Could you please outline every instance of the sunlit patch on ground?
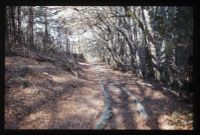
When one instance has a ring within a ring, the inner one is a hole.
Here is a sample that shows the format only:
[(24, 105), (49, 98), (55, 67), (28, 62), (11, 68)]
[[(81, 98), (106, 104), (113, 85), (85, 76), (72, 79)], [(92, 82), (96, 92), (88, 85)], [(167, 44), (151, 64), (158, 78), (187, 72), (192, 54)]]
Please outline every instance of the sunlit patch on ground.
[(68, 117), (77, 113), (78, 108), (77, 104), (71, 101), (63, 101), (59, 102), (56, 106), (56, 111), (57, 113), (55, 117), (56, 118), (62, 121), (64, 119), (67, 117)]
[(187, 129), (192, 130), (193, 128), (192, 123), (193, 125), (193, 117), (192, 113), (185, 113), (173, 112), (172, 114), (168, 115), (164, 115), (160, 116), (158, 120), (160, 125), (159, 125), (161, 129), (170, 129), (168, 130), (173, 129), (178, 130), (183, 129)]
[(67, 80), (66, 77), (55, 76), (51, 76), (55, 82), (61, 83), (66, 81)]
[(13, 94), (12, 99), (17, 102), (18, 102), (27, 106), (29, 106), (33, 105), (39, 101), (45, 98), (46, 94), (45, 96), (44, 89), (43, 90), (36, 88), (28, 87), (30, 88), (20, 89)]
[(47, 129), (49, 126), (51, 118), (53, 117), (51, 112), (43, 110), (41, 111), (40, 111), (33, 113), (29, 114), (31, 115), (26, 116), (24, 120), (20, 123), (20, 129), (33, 129), (31, 128), (36, 129)]

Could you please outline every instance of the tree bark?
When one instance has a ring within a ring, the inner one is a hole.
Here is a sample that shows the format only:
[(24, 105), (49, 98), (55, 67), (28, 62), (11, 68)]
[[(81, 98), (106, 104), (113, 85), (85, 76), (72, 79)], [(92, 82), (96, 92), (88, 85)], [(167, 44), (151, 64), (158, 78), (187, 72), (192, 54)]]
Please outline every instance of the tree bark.
[(28, 28), (29, 34), (29, 49), (33, 49), (34, 47), (34, 42), (33, 29), (33, 20), (34, 22), (33, 18), (34, 20), (33, 15), (33, 7), (29, 7), (29, 30)]
[(21, 43), (22, 43), (21, 38), (21, 33), (22, 35), (21, 30), (21, 6), (18, 6), (18, 11), (17, 9), (18, 16), (17, 21), (18, 19), (18, 39), (17, 37), (19, 45), (22, 46)]

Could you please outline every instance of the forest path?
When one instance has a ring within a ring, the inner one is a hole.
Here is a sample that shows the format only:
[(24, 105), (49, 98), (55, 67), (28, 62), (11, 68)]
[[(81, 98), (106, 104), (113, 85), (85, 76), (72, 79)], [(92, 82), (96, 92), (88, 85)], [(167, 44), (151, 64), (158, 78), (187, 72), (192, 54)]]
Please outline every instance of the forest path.
[(94, 75), (95, 73), (89, 64), (85, 63), (81, 64), (83, 76), (82, 78), (77, 78), (68, 72), (59, 67), (47, 62), (39, 62), (33, 59), (29, 59), (21, 57), (6, 57), (6, 80), (8, 80), (6, 84), (7, 85), (5, 95), (5, 128), (8, 129), (94, 129), (97, 118), (100, 117), (103, 107), (103, 96), (99, 88), (98, 81)]
[[(90, 69), (87, 70), (92, 70), (92, 73), (88, 73), (93, 77), (96, 76), (96, 81), (97, 79), (99, 86), (97, 87), (107, 93), (106, 97), (110, 99), (104, 100), (104, 110), (103, 114), (107, 114), (107, 120), (103, 120), (99, 116), (97, 121), (98, 121), (97, 125), (102, 128), (109, 129), (176, 129), (177, 127), (169, 122), (168, 122), (169, 116), (174, 114), (174, 112), (180, 113), (181, 115), (188, 111), (186, 106), (184, 102), (177, 102), (175, 96), (167, 91), (163, 90), (159, 83), (151, 79), (138, 79), (135, 75), (128, 73), (123, 73), (119, 71), (112, 70), (108, 65), (101, 63), (96, 63), (92, 62), (94, 63), (90, 63)], [(107, 113), (105, 113), (105, 104), (110, 104), (107, 107)], [(112, 110), (110, 115), (109, 110)], [(103, 125), (99, 126), (99, 124), (100, 123)], [(105, 94), (103, 94), (103, 95), (105, 99)]]
[(117, 73), (111, 69), (106, 65), (102, 63), (98, 64), (97, 63), (93, 63), (90, 68), (96, 72), (96, 78), (99, 82), (100, 88), (104, 94), (103, 94), (105, 99), (105, 96), (108, 100), (104, 99), (104, 106), (106, 106), (102, 115), (97, 124), (97, 128), (101, 129), (105, 128), (106, 129), (138, 129), (136, 128), (143, 129), (149, 129), (149, 128), (146, 124), (148, 115), (147, 114), (144, 108), (144, 107), (136, 97), (126, 88), (125, 83), (120, 81), (120, 77), (125, 79), (123, 74), (119, 72)]
[[(177, 114), (181, 117), (181, 120), (185, 119), (186, 114), (191, 113), (192, 108), (188, 108), (186, 102), (178, 102), (176, 97), (168, 92), (163, 90), (157, 82), (150, 79), (140, 79), (130, 73), (123, 73), (112, 69), (107, 65), (103, 63), (88, 63), (80, 62), (79, 78), (77, 78), (67, 71), (48, 62), (41, 62), (31, 59), (20, 57), (6, 57), (6, 79), (5, 104), (5, 128), (8, 129), (96, 129), (94, 128), (103, 129), (173, 129), (178, 128), (167, 122), (167, 119), (171, 119), (169, 116)], [(107, 120), (102, 117), (103, 116), (107, 117)], [(108, 113), (104, 112), (108, 109)]]

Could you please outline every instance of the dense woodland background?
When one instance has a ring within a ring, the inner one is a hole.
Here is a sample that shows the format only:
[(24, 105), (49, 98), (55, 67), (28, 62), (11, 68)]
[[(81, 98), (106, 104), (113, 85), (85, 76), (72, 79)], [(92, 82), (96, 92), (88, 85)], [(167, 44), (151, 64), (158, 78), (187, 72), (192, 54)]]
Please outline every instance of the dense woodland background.
[[(167, 92), (173, 92), (176, 96), (171, 97), (165, 93), (166, 101), (150, 98), (146, 101), (147, 107), (152, 104), (152, 108), (155, 102), (155, 108), (150, 110), (161, 109), (165, 112), (171, 112), (168, 110), (175, 110), (179, 107), (186, 108), (186, 102), (192, 104), (193, 94), (194, 90), (193, 83), (193, 7), (162, 6), (7, 6), (5, 15), (6, 21), (5, 45), (6, 63), (6, 74), (5, 78), (6, 82), (6, 99), (5, 103), (6, 107), (6, 128), (20, 128), (19, 123), (24, 121), (35, 109), (40, 107), (48, 101), (50, 107), (62, 95), (62, 92), (66, 92), (68, 87), (74, 91), (80, 90), (84, 90), (84, 86), (78, 89), (79, 85), (81, 79), (90, 78), (93, 82), (96, 73), (99, 72), (105, 82), (108, 71), (112, 72), (113, 76), (106, 84), (101, 84), (110, 88), (109, 83), (113, 81), (116, 76), (115, 71), (120, 71), (120, 75), (123, 79), (117, 83), (118, 89), (122, 91), (121, 85), (125, 85), (129, 81), (135, 76), (139, 79), (143, 80), (148, 79), (157, 83), (155, 88), (151, 88), (152, 93), (157, 92), (157, 84), (162, 85)], [(46, 89), (46, 92), (56, 91), (56, 95), (47, 94), (47, 99), (35, 100), (34, 97), (28, 98), (27, 93), (27, 89), (33, 92), (37, 87), (42, 91)], [(108, 65), (113, 69), (104, 72), (100, 71), (94, 72), (95, 66), (98, 67), (98, 63), (104, 63), (100, 70), (107, 70), (104, 65)], [(88, 90), (94, 91), (98, 86), (90, 84), (92, 82), (88, 80), (87, 85), (89, 85), (83, 93)], [(149, 115), (153, 115), (149, 123), (157, 121), (158, 115), (150, 112)], [(19, 95), (21, 91), (25, 91), (24, 97), (20, 100), (20, 96), (14, 96), (17, 92)], [(189, 122), (182, 122), (184, 126), (189, 123), (190, 127), (183, 128), (192, 129), (191, 124), (191, 117)], [(174, 101), (176, 97), (182, 98), (181, 103)], [(167, 111), (157, 105), (160, 104), (166, 105)], [(134, 76), (129, 78), (122, 75), (126, 73)], [(143, 94), (142, 96), (145, 97), (144, 91), (149, 92), (146, 88), (142, 88)], [(33, 106), (25, 105), (30, 99)], [(132, 83), (128, 90), (137, 86)], [(97, 61), (97, 64), (82, 64)], [(95, 103), (104, 101), (96, 98)], [(59, 90), (62, 85), (63, 91), (59, 94)], [(70, 78), (76, 78), (80, 80), (74, 81)], [(66, 105), (70, 105), (65, 97)], [(87, 94), (84, 99), (90, 99)], [(45, 118), (42, 113), (40, 119)], [(126, 118), (130, 120), (128, 112)], [(153, 82), (151, 85), (141, 85), (144, 86), (153, 86)], [(127, 99), (121, 98), (124, 103)], [(41, 82), (33, 82), (41, 79)], [(37, 123), (33, 127), (41, 125)], [(24, 124), (26, 128), (30, 124)], [(97, 89), (96, 93), (101, 93)], [(61, 122), (51, 122), (55, 124)], [(131, 126), (131, 122), (126, 124)], [(159, 128), (154, 126), (152, 129)], [(36, 77), (35, 80), (30, 77)], [(82, 127), (88, 125), (82, 124)], [(101, 108), (100, 104), (96, 105)], [(71, 83), (67, 84), (68, 80)], [(157, 110), (157, 113), (162, 111)], [(159, 125), (155, 123), (152, 125)], [(144, 84), (149, 81), (143, 82)], [(191, 113), (190, 110), (187, 114)], [(16, 101), (12, 99), (16, 98)], [(55, 106), (51, 108), (55, 109)], [(76, 108), (81, 109), (81, 107)]]
[[(34, 51), (49, 55), (65, 55), (70, 64), (68, 68), (75, 71), (74, 55), (71, 54), (87, 55), (90, 54), (90, 56), (99, 58), (103, 61), (113, 66), (114, 69), (136, 73), (140, 77), (151, 77), (166, 84), (173, 86), (174, 89), (184, 89), (193, 91), (192, 84), (192, 80), (193, 40), (193, 10), (189, 7), (171, 7), (163, 6), (159, 7), (141, 6), (111, 7), (55, 7), (37, 6), (33, 7), (15, 6), (6, 7), (6, 54), (12, 53), (12, 50), (22, 49), (28, 51)], [(92, 33), (92, 37), (79, 39), (78, 42), (70, 41), (70, 36), (82, 35), (88, 31)], [(68, 11), (75, 14), (66, 18), (63, 17), (64, 13)]]

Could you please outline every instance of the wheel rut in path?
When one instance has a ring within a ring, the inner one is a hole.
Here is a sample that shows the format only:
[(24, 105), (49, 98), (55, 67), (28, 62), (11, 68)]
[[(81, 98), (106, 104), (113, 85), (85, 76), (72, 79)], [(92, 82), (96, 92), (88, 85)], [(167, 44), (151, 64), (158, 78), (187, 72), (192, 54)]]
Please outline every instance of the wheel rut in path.
[[(144, 107), (136, 97), (131, 94), (127, 88), (122, 84), (119, 81), (110, 79), (109, 74), (106, 70), (101, 68), (99, 65), (95, 64), (94, 67), (96, 71), (96, 77), (102, 79), (99, 79), (99, 84), (101, 87), (102, 92), (104, 96), (104, 110), (95, 128), (98, 129), (105, 129), (103, 128), (110, 129), (134, 129), (138, 127), (134, 126), (135, 123), (134, 118), (139, 116), (144, 122), (142, 123), (146, 123), (146, 118), (147, 120), (148, 116), (144, 108)], [(142, 124), (143, 128), (146, 125)], [(105, 76), (104, 73), (105, 73), (107, 74)]]
[[(170, 93), (163, 90), (160, 84), (152, 79), (141, 79), (137, 78), (134, 74), (128, 73), (124, 73), (111, 69), (108, 65), (101, 63), (97, 64), (90, 64), (92, 72), (94, 73), (90, 76), (96, 77), (98, 84), (97, 89), (102, 93), (104, 100), (103, 99), (104, 104), (104, 108), (99, 117), (96, 117), (96, 121), (95, 128), (98, 129), (138, 129), (142, 130), (151, 129), (176, 129), (179, 127), (170, 124), (168, 118), (176, 112), (178, 112), (183, 115), (189, 112), (191, 112), (191, 108), (188, 108), (185, 104), (187, 103), (175, 102), (176, 97)], [(110, 114), (104, 120), (100, 119), (106, 114)], [(109, 113), (104, 113), (105, 108), (109, 108)], [(106, 107), (106, 99), (110, 105), (110, 107)], [(108, 96), (104, 96), (106, 92)], [(102, 125), (100, 121), (104, 121)], [(98, 127), (97, 125), (101, 125)]]
[(94, 68), (96, 71), (96, 76), (95, 74), (96, 78), (100, 79), (97, 81), (99, 82), (100, 90), (101, 90), (104, 97), (104, 109), (101, 115), (101, 116), (98, 121), (95, 127), (95, 129), (104, 129), (104, 128), (108, 122), (109, 118), (110, 119), (112, 115), (111, 103), (110, 96), (108, 92), (107, 86), (103, 83), (105, 83), (105, 80), (102, 80), (99, 74), (100, 74), (99, 72), (101, 71), (101, 67), (100, 69), (99, 65), (96, 65), (95, 63)]

